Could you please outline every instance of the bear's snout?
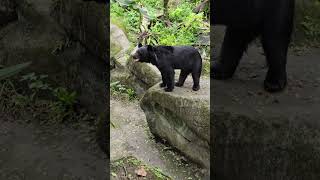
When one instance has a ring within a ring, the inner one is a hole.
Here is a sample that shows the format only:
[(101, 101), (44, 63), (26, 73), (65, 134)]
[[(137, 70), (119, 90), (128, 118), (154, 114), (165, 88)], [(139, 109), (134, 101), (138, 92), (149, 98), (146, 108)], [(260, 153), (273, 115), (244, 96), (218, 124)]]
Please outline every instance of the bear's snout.
[(139, 58), (137, 54), (137, 53), (136, 53), (132, 55), (133, 60), (136, 62), (140, 61), (139, 60)]
[(133, 54), (132, 57), (134, 59), (138, 59), (138, 58), (136, 54)]

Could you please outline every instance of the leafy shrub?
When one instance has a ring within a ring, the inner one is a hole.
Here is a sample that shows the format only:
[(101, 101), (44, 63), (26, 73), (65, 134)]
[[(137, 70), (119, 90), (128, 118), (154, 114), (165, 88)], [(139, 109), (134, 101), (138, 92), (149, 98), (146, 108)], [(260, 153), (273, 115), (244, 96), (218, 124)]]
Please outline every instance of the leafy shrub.
[(68, 89), (60, 87), (59, 87), (55, 89), (54, 89), (53, 93), (54, 95), (63, 106), (68, 108), (73, 106), (76, 102), (76, 92), (70, 92), (66, 90)]
[(26, 81), (28, 85), (28, 87), (31, 92), (30, 100), (33, 101), (34, 101), (37, 94), (41, 91), (47, 90), (51, 90), (51, 88), (48, 83), (47, 84), (44, 80), (49, 76), (45, 75), (42, 75), (38, 76), (37, 77), (35, 73), (29, 73), (29, 74), (22, 76), (21, 80), (19, 81)]
[(122, 97), (124, 97), (131, 101), (131, 100), (135, 100), (137, 97), (136, 93), (135, 92), (132, 88), (129, 88), (124, 85), (123, 85), (118, 81), (114, 82), (113, 81), (110, 85), (111, 94), (115, 96)]
[(294, 31), (293, 42), (298, 45), (312, 45), (319, 46), (320, 44), (320, 1), (316, 0), (310, 0), (306, 1), (297, 1), (296, 4), (295, 26)]
[(300, 23), (304, 29), (304, 32), (307, 38), (315, 40), (320, 40), (320, 19), (310, 16), (309, 17), (308, 15), (304, 17), (304, 21)]
[(110, 13), (112, 18), (111, 19), (113, 23), (115, 23), (121, 27), (127, 32), (131, 32), (127, 35), (131, 36), (134, 34), (140, 33), (139, 32), (139, 23), (140, 17), (138, 12), (128, 9), (122, 7), (117, 3), (111, 3)]
[(191, 13), (187, 15), (183, 14), (186, 12), (181, 13), (183, 12), (179, 11), (184, 9), (177, 8), (177, 9), (172, 11), (171, 13), (169, 10), (169, 16), (174, 23), (170, 26), (168, 28), (163, 21), (159, 21), (152, 27), (151, 28), (151, 33), (156, 34), (155, 38), (158, 43), (162, 45), (192, 45), (197, 43), (198, 36), (200, 35), (201, 29), (204, 29), (203, 22), (203, 13), (196, 14), (192, 12), (191, 8), (189, 9)]
[[(163, 1), (147, 0), (138, 0), (136, 2), (147, 9), (147, 13), (152, 19), (151, 26), (148, 31), (149, 37), (147, 43), (157, 45), (157, 44), (166, 45), (189, 45), (196, 44), (199, 34), (209, 27), (204, 27), (204, 21), (206, 21), (206, 18), (203, 13), (197, 14), (193, 13), (193, 9), (198, 2), (191, 2), (186, 0), (182, 0), (180, 5), (175, 8), (169, 8), (168, 11), (169, 15), (168, 19), (162, 19), (156, 18), (156, 13), (163, 10)], [(139, 20), (139, 14), (135, 11), (129, 8), (119, 6), (119, 3), (111, 3), (111, 19), (120, 20), (122, 25), (127, 31), (131, 40), (136, 41), (136, 38), (131, 37), (138, 37), (139, 27), (140, 29)]]
[(183, 22), (187, 16), (188, 17), (191, 14), (193, 14), (192, 9), (192, 4), (186, 3), (184, 3), (182, 4), (175, 9), (169, 11), (169, 19), (172, 21)]
[[(210, 28), (209, 29), (208, 17), (202, 12), (197, 14), (193, 12), (194, 8), (203, 1), (199, 0), (190, 1), (188, 0), (181, 0), (179, 5), (175, 6), (168, 6), (167, 16), (158, 16), (159, 12), (163, 14), (163, 1), (149, 0), (126, 0), (125, 2), (122, 0), (117, 0), (111, 4), (111, 20), (128, 32), (127, 34), (131, 42), (135, 44), (142, 39), (143, 39), (145, 43), (153, 45), (187, 45), (198, 46), (202, 50), (209, 51), (206, 46), (200, 46), (199, 39), (200, 35), (208, 33)], [(141, 23), (144, 26), (148, 25), (144, 32), (140, 32)], [(204, 71), (206, 75), (208, 72), (210, 65), (206, 63), (207, 66)], [(207, 56), (202, 59), (208, 60)], [(148, 20), (148, 24), (144, 22)], [(140, 21), (140, 16), (143, 19)], [(210, 54), (209, 52), (204, 54)]]

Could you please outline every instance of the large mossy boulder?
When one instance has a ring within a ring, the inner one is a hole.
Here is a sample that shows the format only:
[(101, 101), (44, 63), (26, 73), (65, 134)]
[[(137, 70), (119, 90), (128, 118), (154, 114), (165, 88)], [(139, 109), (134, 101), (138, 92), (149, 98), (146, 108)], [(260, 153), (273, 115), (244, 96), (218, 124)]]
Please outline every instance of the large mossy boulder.
[(194, 161), (205, 167), (209, 167), (210, 153), (209, 154), (210, 140), (210, 113), (209, 109), (210, 103), (210, 90), (209, 79), (201, 79), (201, 88), (198, 92), (192, 91), (192, 81), (190, 80), (185, 83), (184, 87), (180, 88), (176, 87), (173, 92), (166, 92), (157, 84), (148, 90), (141, 101), (141, 107), (145, 112), (148, 124), (151, 131), (154, 135), (168, 142), (177, 149)]
[(28, 61), (32, 61), (32, 66), (26, 71), (38, 74), (47, 74), (51, 82), (57, 86), (63, 86), (76, 91), (81, 104), (93, 113), (100, 114), (107, 114), (105, 106), (107, 102), (106, 86), (107, 76), (108, 52), (109, 44), (107, 38), (108, 31), (107, 24), (107, 5), (94, 2), (88, 2), (80, 0), (14, 0), (12, 1), (1, 1), (0, 8), (7, 2), (12, 2), (13, 5), (7, 5), (11, 14), (17, 13), (16, 20), (0, 28), (0, 64), (6, 66), (12, 65)]
[(141, 96), (150, 88), (161, 81), (161, 76), (159, 70), (154, 66), (150, 64), (144, 63), (135, 63), (129, 55), (125, 55), (120, 58), (116, 59), (114, 59), (115, 61), (115, 67), (116, 68), (111, 71), (111, 81), (118, 81), (134, 89), (138, 96)]
[(107, 5), (104, 3), (101, 4), (94, 1), (72, 0), (56, 0), (55, 4), (53, 5), (51, 14), (56, 20), (64, 29), (69, 35), (78, 40), (92, 53), (107, 61), (109, 58), (108, 54), (109, 48), (108, 38), (109, 36), (109, 23), (107, 17), (109, 13)]
[(15, 3), (11, 1), (1, 0), (0, 3), (0, 28), (8, 23), (13, 21), (17, 19), (17, 12), (15, 11), (15, 7), (16, 7)]
[(8, 66), (24, 62), (30, 61), (33, 63), (24, 73), (34, 72), (37, 74), (46, 74), (52, 86), (57, 87), (65, 87), (72, 91), (76, 91), (79, 104), (91, 114), (95, 115), (99, 121), (97, 132), (99, 145), (108, 155), (108, 140), (107, 135), (108, 123), (108, 109), (106, 106), (108, 98), (107, 90), (108, 76), (109, 71), (107, 70), (109, 58), (108, 25), (108, 8), (106, 3), (97, 3), (93, 1), (71, 0), (5, 0), (0, 2), (0, 65)]

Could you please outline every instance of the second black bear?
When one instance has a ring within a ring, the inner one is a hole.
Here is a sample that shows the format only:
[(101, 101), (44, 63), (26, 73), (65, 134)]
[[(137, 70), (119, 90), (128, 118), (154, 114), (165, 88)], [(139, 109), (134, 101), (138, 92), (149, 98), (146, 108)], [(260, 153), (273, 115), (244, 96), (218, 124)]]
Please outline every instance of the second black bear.
[(264, 87), (267, 91), (272, 92), (280, 91), (284, 89), (287, 83), (287, 74), (286, 70), (288, 46), (289, 46), (293, 25), (294, 10), (295, 4), (294, 0), (278, 0), (274, 1), (270, 0), (216, 0), (210, 4), (213, 11), (211, 19), (213, 24), (218, 25), (218, 24), (227, 26), (226, 32), (222, 46), (221, 55), (220, 59), (212, 62), (211, 76), (215, 79), (228, 79), (232, 77), (244, 52), (247, 48), (249, 43), (259, 36), (261, 37), (263, 47), (269, 67), (264, 83)]
[[(187, 77), (191, 72), (193, 80), (193, 90), (196, 91), (200, 89), (200, 78), (202, 67), (202, 59), (199, 52), (195, 48), (191, 46), (154, 46), (148, 45), (142, 46), (140, 43), (136, 52), (132, 55), (133, 59), (137, 62), (143, 62), (150, 63), (154, 65), (158, 68), (161, 73), (162, 78), (162, 82), (159, 87), (166, 87), (165, 91), (169, 92), (174, 89), (174, 85), (179, 87), (183, 86), (184, 83)], [(179, 69), (181, 70), (178, 82), (174, 84), (174, 79), (175, 69)]]

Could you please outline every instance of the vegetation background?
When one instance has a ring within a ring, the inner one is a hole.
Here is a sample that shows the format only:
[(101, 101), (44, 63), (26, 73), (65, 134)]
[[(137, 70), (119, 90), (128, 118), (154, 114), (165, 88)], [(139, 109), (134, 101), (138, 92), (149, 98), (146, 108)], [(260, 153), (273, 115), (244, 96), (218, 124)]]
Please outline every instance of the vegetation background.
[[(133, 49), (138, 43), (154, 45), (167, 45), (171, 46), (186, 45), (190, 45), (196, 47), (199, 51), (204, 61), (203, 66), (203, 75), (208, 76), (210, 71), (210, 15), (209, 0), (165, 0), (161, 1), (155, 0), (112, 0), (110, 7), (110, 21), (122, 29), (127, 36)], [(123, 85), (118, 82), (111, 82), (111, 93), (114, 95), (122, 94), (129, 97), (129, 100), (134, 99), (135, 95), (134, 91), (130, 88)], [(111, 41), (111, 52), (113, 47)]]
[(296, 45), (302, 46), (306, 46), (319, 47), (320, 43), (320, 1), (318, 0), (296, 0), (296, 4), (295, 25), (293, 39), (293, 43)]

